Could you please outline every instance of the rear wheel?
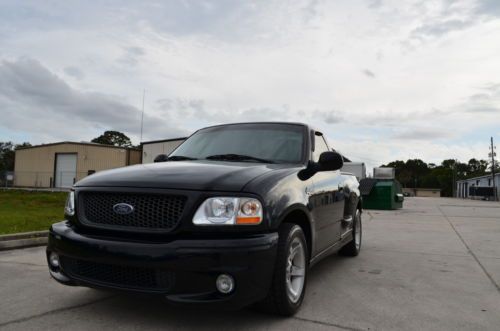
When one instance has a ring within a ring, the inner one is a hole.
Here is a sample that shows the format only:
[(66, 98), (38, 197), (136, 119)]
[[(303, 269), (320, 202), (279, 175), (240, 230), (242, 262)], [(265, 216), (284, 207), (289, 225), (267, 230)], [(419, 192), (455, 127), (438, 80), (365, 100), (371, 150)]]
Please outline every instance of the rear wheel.
[(357, 208), (355, 214), (353, 221), (353, 227), (351, 235), (352, 235), (352, 240), (348, 243), (340, 250), (340, 254), (348, 256), (356, 256), (360, 253), (362, 238), (362, 226), (361, 211)]
[(305, 292), (308, 263), (308, 248), (306, 242), (304, 233), (301, 227), (292, 223), (283, 223), (279, 230), (279, 236), (278, 249), (272, 285), (268, 295), (259, 307), (266, 311), (276, 313), (287, 316), (293, 315), (299, 308), (303, 300)]

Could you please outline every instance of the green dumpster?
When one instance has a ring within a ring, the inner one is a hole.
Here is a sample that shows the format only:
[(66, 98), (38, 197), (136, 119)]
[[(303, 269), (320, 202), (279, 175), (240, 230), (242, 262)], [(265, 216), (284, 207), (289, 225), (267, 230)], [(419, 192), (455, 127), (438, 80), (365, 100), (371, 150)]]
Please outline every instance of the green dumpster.
[(378, 179), (369, 178), (361, 180), (360, 184), (360, 189), (363, 199), (363, 208), (367, 209), (390, 210), (398, 209), (403, 207), (403, 201), (404, 199), (400, 183), (394, 179), (385, 180), (383, 179)]

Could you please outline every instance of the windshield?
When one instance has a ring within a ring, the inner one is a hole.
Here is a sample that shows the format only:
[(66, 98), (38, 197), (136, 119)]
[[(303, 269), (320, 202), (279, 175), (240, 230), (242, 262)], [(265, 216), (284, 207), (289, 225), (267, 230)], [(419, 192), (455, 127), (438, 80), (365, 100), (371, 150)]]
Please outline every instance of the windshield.
[[(304, 144), (304, 127), (299, 125), (285, 124), (236, 124), (209, 128), (200, 130), (189, 138), (172, 153), (169, 157), (173, 159), (184, 157), (196, 159), (204, 159), (208, 158), (214, 160), (261, 162), (268, 160), (272, 163), (301, 163)], [(238, 158), (233, 156), (245, 156), (250, 158)], [(229, 154), (232, 157), (221, 157)]]

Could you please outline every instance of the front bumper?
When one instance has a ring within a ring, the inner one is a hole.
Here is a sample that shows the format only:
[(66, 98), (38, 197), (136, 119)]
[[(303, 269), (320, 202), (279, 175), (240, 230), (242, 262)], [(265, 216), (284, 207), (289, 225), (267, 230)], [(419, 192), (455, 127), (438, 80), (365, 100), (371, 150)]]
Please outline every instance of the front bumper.
[[(52, 277), (61, 283), (68, 285), (77, 285), (149, 293), (161, 296), (174, 303), (196, 303), (239, 308), (263, 299), (266, 295), (271, 285), (277, 249), (278, 233), (247, 235), (243, 238), (231, 239), (182, 239), (165, 242), (136, 242), (113, 238), (101, 238), (79, 234), (76, 230), (65, 221), (53, 225), (50, 230), (47, 251), (47, 256), (53, 252), (59, 255), (61, 263), (59, 268), (49, 267)], [(231, 275), (235, 280), (235, 288), (231, 294), (218, 293), (215, 285), (217, 276), (224, 273)], [(160, 273), (164, 285), (157, 288), (146, 286), (159, 277)], [(74, 272), (74, 260), (85, 266), (84, 273)], [(89, 269), (88, 265), (97, 266), (100, 271), (99, 277), (92, 277), (94, 269)], [(129, 276), (134, 278), (132, 283), (124, 280)]]

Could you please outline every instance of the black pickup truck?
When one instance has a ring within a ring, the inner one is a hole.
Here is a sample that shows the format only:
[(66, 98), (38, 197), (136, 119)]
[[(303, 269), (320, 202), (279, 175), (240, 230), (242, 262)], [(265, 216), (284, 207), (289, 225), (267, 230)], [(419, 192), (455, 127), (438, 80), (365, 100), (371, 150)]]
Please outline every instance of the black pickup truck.
[(51, 225), (47, 252), (48, 266), (52, 277), (64, 284), (156, 294), (174, 303), (205, 304), (210, 306), (237, 308), (252, 304), (283, 315), (292, 315), (297, 311), (303, 300), (309, 268), (319, 260), (337, 251), (348, 256), (358, 256), (361, 244), (361, 200), (356, 179), (353, 175), (341, 172), (343, 157), (331, 149), (321, 133), (304, 124), (292, 123), (242, 123), (209, 127), (195, 132), (162, 162), (132, 166), (99, 172), (76, 183), (68, 197), (65, 209), (65, 221)]

